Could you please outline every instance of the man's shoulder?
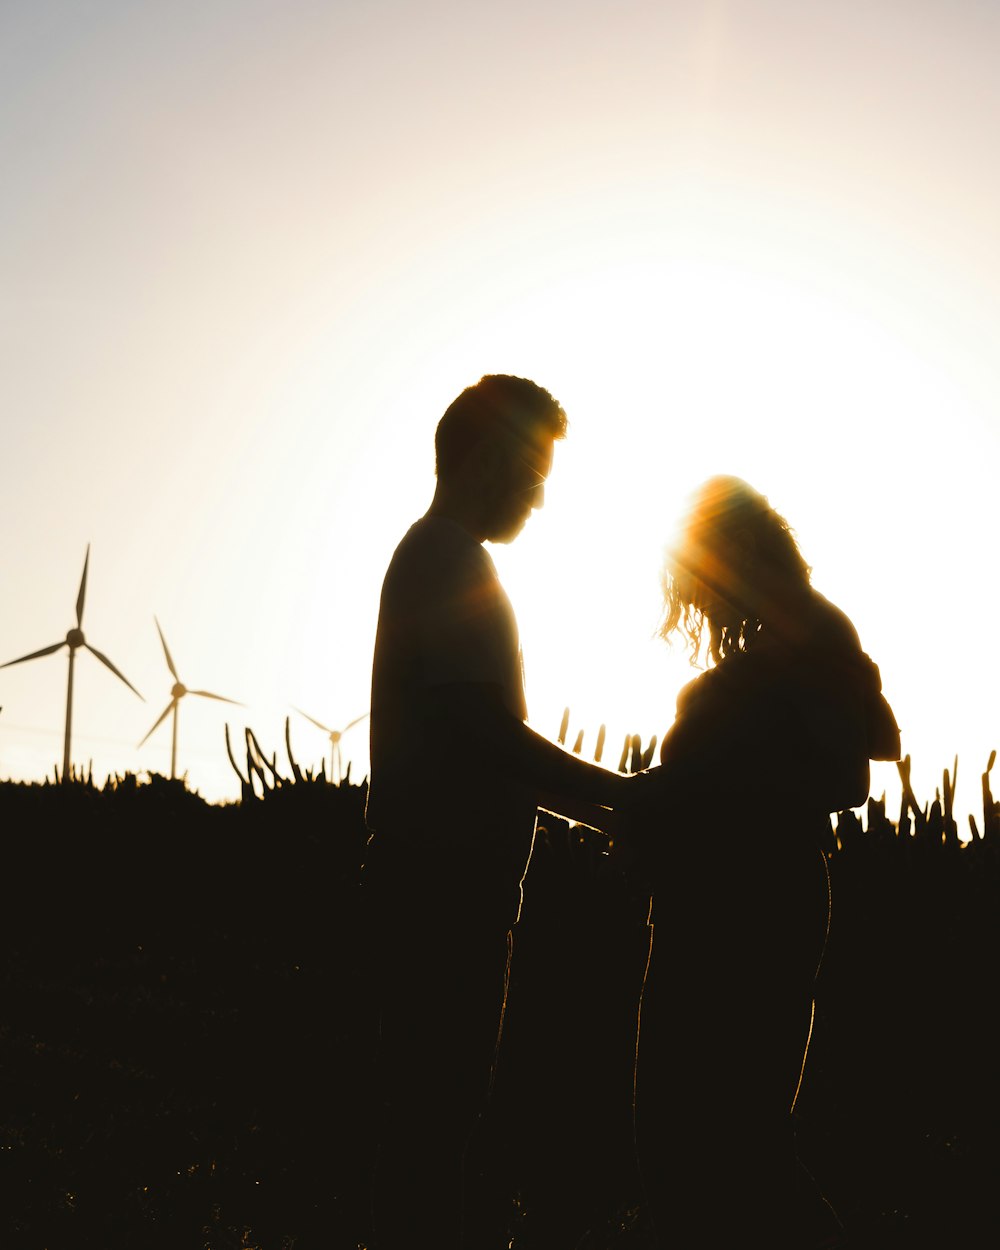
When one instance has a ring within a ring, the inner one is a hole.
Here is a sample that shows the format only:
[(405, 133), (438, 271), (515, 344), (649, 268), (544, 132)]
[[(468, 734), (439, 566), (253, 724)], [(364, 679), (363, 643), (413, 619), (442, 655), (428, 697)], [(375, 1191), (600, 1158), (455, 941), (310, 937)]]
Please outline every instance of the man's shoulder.
[(489, 556), (479, 541), (459, 524), (447, 518), (433, 514), (425, 514), (411, 525), (395, 549), (392, 562), (429, 558), (436, 560), (443, 558), (461, 559), (477, 562), (489, 562)]
[(484, 547), (466, 530), (448, 518), (427, 514), (412, 524), (395, 549), (386, 574), (386, 583), (404, 588), (411, 585), (442, 588), (451, 582), (495, 576), (494, 566)]

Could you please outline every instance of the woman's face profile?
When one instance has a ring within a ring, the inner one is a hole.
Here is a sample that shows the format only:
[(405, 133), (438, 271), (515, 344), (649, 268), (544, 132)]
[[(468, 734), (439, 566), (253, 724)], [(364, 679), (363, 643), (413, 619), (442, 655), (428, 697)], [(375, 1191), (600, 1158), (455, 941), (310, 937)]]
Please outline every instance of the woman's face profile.
[(683, 600), (702, 613), (715, 626), (721, 628), (738, 627), (747, 613), (741, 607), (740, 588), (746, 583), (737, 566), (739, 552), (734, 547), (730, 550), (721, 533), (713, 533), (711, 543), (700, 540), (689, 532), (675, 560), (674, 579)]

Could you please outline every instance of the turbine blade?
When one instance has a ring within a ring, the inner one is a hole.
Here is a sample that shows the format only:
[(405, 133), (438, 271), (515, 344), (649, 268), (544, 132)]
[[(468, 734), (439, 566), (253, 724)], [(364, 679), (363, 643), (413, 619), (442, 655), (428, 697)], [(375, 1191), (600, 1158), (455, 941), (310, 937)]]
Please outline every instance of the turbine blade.
[(152, 734), (166, 718), (170, 713), (174, 707), (176, 701), (172, 699), (163, 712), (137, 746), (142, 747)]
[(329, 734), (333, 733), (334, 731), (299, 709), (293, 708), (295, 710), (312, 724), (326, 733)]
[(15, 665), (36, 658), (53, 653), (66, 645), (65, 639), (57, 643), (11, 661), (3, 663), (0, 668)]
[(347, 724), (341, 732), (345, 732), (363, 720), (371, 713), (367, 711), (363, 714), (355, 718)]
[(88, 542), (85, 559), (85, 562), (76, 604), (76, 612), (78, 628), (82, 628), (82, 622), (85, 598), (86, 586), (89, 562), (89, 553), (90, 545)]
[(84, 642), (83, 645), (87, 649), (128, 686), (139, 697), (145, 702), (144, 698), (104, 654), (88, 643)]
[(187, 693), (225, 702), (237, 706), (245, 706), (238, 702), (213, 693), (201, 690), (191, 690)]
[(169, 671), (178, 683), (180, 680), (173, 662), (163, 634), (162, 630), (156, 617), (154, 615), (154, 620), (160, 637)]

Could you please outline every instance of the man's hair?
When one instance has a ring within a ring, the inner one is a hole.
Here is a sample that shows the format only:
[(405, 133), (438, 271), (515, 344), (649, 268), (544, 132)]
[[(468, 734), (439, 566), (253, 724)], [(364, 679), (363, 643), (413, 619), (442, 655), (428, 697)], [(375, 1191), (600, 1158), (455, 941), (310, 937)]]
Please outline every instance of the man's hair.
[(468, 387), (452, 402), (439, 421), (435, 436), (436, 470), (439, 476), (453, 472), (475, 446), (486, 440), (500, 447), (518, 443), (536, 446), (548, 439), (558, 440), (565, 437), (568, 422), (564, 410), (548, 391), (527, 379), (509, 375), (484, 375), (476, 384)]

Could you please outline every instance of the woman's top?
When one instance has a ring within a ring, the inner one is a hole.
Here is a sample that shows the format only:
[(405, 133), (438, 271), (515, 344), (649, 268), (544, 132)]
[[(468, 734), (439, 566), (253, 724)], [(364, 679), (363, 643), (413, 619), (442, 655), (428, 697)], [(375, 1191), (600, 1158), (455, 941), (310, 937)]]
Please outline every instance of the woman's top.
[(649, 796), (643, 805), (638, 862), (656, 892), (675, 871), (725, 865), (737, 880), (746, 872), (779, 886), (807, 847), (813, 855), (829, 825), (829, 814), (865, 803), (869, 787), (869, 760), (899, 758), (899, 729), (882, 691), (879, 669), (862, 649), (855, 628), (843, 612), (812, 591), (806, 609), (798, 619), (795, 639), (762, 630), (746, 651), (732, 653), (684, 687), (678, 696), (676, 719), (662, 742), (660, 768), (650, 770)]

